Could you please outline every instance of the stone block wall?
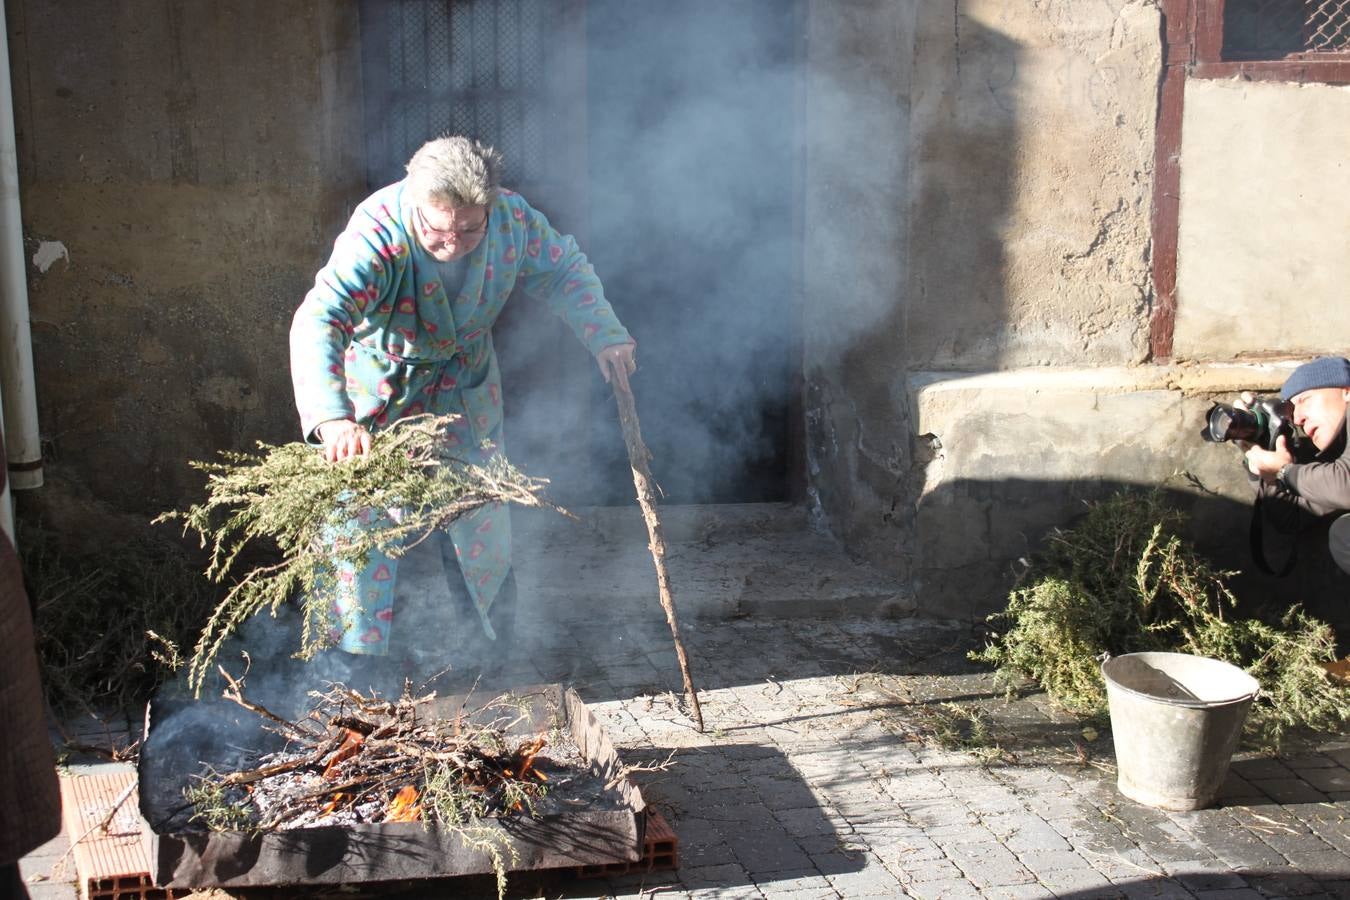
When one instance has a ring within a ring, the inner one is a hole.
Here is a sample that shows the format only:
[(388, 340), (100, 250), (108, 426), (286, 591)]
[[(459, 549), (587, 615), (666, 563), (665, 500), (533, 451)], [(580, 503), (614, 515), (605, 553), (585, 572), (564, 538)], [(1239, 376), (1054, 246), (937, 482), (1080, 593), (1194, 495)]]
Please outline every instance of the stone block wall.
[[(859, 555), (905, 581), (925, 608), (966, 615), (999, 606), (1008, 563), (1109, 480), (1142, 483), (1159, 467), (1155, 455), (1194, 437), (1187, 420), (1198, 404), (1160, 386), (1161, 374), (1126, 375), (1148, 358), (1153, 129), (1161, 62), (1161, 15), (1151, 2), (1012, 4), (990, 0), (949, 3), (878, 4), (859, 13), (865, 24), (837, 16), (837, 3), (813, 2), (808, 84), (836, 87), (842, 69), (874, 96), (886, 85), (896, 95), (893, 115), (839, 122), (808, 107), (808, 223), (812, 197), (833, 198), (833, 181), (867, 186), (890, 210), (878, 215), (866, 205), (831, 221), (830, 237), (807, 245), (805, 298), (807, 446), (817, 519)], [(1120, 437), (1120, 421), (1154, 420), (1175, 433)], [(835, 176), (837, 146), (849, 145), (852, 181)]]
[(185, 463), (260, 440), (293, 440), (298, 429), (289, 382), (287, 339), (290, 318), (364, 185), (360, 60), (355, 5), (319, 2), (265, 3), (147, 2), (71, 5), (42, 0), (7, 2), (25, 236), (28, 240), (30, 301), (48, 487), (19, 499), (61, 508), (63, 497), (86, 517), (96, 504), (128, 514), (144, 525), (153, 514), (200, 492), (200, 476)]

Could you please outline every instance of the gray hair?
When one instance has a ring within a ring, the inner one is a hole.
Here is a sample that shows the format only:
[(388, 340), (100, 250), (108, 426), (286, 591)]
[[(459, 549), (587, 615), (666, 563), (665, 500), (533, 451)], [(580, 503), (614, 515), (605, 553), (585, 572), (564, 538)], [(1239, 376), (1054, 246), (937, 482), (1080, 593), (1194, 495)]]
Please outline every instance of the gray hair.
[(494, 148), (462, 136), (444, 136), (425, 143), (413, 156), (407, 165), (407, 186), (416, 200), (441, 203), (453, 208), (488, 205), (495, 199), (500, 183), (502, 157)]

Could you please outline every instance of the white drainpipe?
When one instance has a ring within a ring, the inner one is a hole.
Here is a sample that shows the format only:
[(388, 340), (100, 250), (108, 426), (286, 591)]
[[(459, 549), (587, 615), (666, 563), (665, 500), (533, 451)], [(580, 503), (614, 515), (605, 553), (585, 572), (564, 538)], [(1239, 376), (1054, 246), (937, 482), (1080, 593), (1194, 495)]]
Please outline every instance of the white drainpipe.
[[(11, 487), (16, 490), (38, 488), (43, 482), (31, 337), (18, 176), (13, 102), (7, 41), (0, 39), (0, 394)], [(9, 515), (8, 502), (3, 502), (0, 517)], [(4, 2), (0, 0), (0, 22), (4, 22)]]
[[(10, 539), (11, 543), (17, 543), (11, 496), (8, 478), (4, 478), (4, 487), (0, 494), (0, 530)], [(3, 421), (3, 403), (0, 399), (0, 421)]]

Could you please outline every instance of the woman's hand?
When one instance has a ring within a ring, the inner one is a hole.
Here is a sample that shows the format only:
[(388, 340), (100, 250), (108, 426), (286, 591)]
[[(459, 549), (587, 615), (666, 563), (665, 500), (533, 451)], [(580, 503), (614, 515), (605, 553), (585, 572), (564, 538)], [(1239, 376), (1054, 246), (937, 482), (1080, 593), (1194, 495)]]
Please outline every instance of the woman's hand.
[(368, 430), (354, 421), (343, 419), (336, 419), (320, 424), (316, 430), (318, 436), (323, 443), (323, 452), (328, 462), (336, 462), (340, 460), (367, 455), (371, 448), (371, 436)]
[(628, 389), (628, 376), (637, 371), (635, 356), (636, 342), (630, 342), (623, 344), (611, 345), (601, 350), (596, 357), (597, 363), (607, 383), (615, 383), (614, 379), (618, 379), (617, 383), (624, 388)]

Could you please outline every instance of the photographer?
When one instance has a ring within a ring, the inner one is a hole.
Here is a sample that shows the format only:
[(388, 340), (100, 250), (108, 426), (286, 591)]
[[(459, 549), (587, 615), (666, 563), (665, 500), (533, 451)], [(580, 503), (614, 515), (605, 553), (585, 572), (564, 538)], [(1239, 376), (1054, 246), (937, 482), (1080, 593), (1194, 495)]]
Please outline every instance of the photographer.
[[(1350, 460), (1346, 453), (1348, 412), (1350, 408), (1350, 361), (1340, 357), (1321, 357), (1297, 367), (1281, 388), (1281, 400), (1292, 404), (1289, 421), (1303, 430), (1314, 448), (1296, 459), (1285, 434), (1278, 437), (1272, 450), (1255, 445), (1245, 450), (1245, 464), (1257, 487), (1258, 502), (1273, 524), (1281, 531), (1293, 531), (1307, 513), (1318, 517), (1338, 514), (1329, 529), (1330, 553), (1341, 570), (1350, 574)], [(1252, 401), (1244, 394), (1244, 407)]]

